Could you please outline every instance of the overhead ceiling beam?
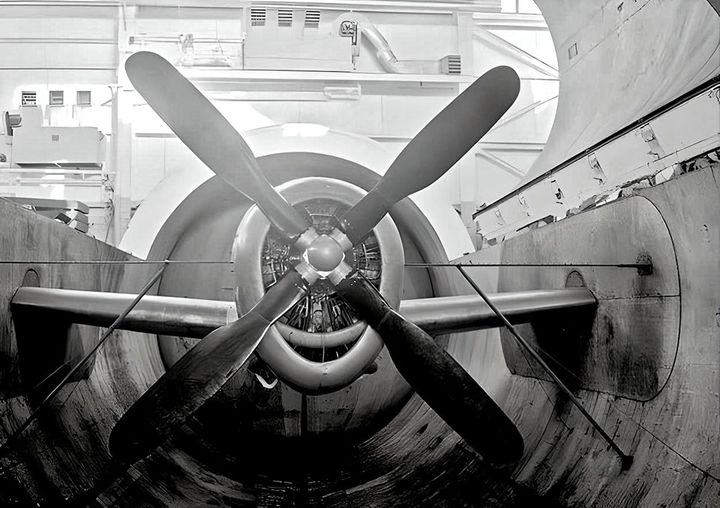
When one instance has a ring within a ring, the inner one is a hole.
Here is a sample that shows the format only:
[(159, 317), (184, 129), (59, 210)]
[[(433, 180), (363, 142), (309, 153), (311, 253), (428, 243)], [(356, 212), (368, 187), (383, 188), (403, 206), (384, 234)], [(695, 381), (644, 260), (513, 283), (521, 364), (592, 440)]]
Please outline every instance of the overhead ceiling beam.
[(499, 36), (480, 26), (476, 26), (473, 36), (492, 47), (523, 63), (549, 77), (555, 79), (559, 79), (559, 73), (557, 69)]
[(473, 21), (475, 25), (486, 29), (509, 30), (522, 30), (545, 31), (549, 30), (546, 22), (543, 16), (539, 14), (500, 13), (499, 13), (482, 12), (473, 14)]
[(328, 10), (345, 11), (428, 13), (449, 14), (460, 11), (469, 12), (500, 12), (500, 0), (440, 0), (419, 2), (410, 0), (365, 0), (357, 1), (315, 0), (304, 1), (300, 0), (274, 0), (263, 2), (244, 0), (87, 0), (5, 0), (2, 5), (23, 6), (116, 6), (124, 5), (129, 6), (184, 8), (227, 8), (242, 9), (250, 7), (267, 7), (316, 8)]
[(497, 167), (501, 169), (511, 175), (519, 179), (523, 178), (526, 174), (513, 165), (489, 152), (483, 149), (479, 149), (476, 153), (476, 156), (481, 157), (487, 160)]

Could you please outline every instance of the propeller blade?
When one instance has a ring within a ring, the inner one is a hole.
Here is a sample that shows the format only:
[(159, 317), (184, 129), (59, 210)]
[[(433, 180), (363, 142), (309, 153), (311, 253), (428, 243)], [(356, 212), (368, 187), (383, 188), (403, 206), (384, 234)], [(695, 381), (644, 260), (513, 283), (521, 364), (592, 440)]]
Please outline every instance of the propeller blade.
[(520, 81), (514, 70), (504, 65), (489, 71), (479, 78), (427, 124), (402, 151), (375, 187), (339, 220), (353, 245), (357, 245), (372, 229), (396, 202), (430, 185), (444, 174), (481, 139), (512, 105), (519, 93)]
[(251, 150), (242, 137), (204, 95), (167, 61), (155, 53), (142, 51), (134, 54), (128, 58), (125, 67), (132, 84), (152, 108), (191, 151), (214, 172), (234, 188), (254, 201), (274, 226), (291, 240), (304, 232), (308, 225), (306, 221), (270, 184), (264, 176)]
[(211, 397), (235, 374), (254, 351), (271, 325), (305, 294), (307, 286), (305, 281), (296, 270), (292, 270), (268, 290), (262, 299), (246, 314), (234, 322), (216, 329), (199, 342), (150, 387), (129, 409), (121, 418), (111, 432), (109, 446), (113, 456), (128, 463), (141, 459), (163, 442), (173, 428), (181, 424)]
[(395, 312), (369, 282), (355, 274), (336, 283), (336, 290), (382, 337), (399, 372), (428, 405), (476, 451), (492, 462), (499, 464), (511, 463), (521, 459), (524, 447), (523, 438), (511, 420), (493, 400), (457, 362), (424, 331)]

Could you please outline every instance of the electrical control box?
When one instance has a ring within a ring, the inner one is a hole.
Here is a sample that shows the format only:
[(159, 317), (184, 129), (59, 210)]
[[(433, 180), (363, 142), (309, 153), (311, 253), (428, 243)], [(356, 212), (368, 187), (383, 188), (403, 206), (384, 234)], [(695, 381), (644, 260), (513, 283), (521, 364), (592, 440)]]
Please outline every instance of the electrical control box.
[(62, 167), (101, 167), (105, 153), (105, 136), (95, 127), (49, 127), (30, 125), (23, 125), (14, 129), (12, 145), (12, 163), (20, 166), (37, 165), (56, 165)]
[(286, 69), (300, 71), (353, 71), (351, 40), (339, 35), (336, 19), (324, 19), (325, 13), (314, 9), (262, 8), (251, 8), (251, 17), (244, 49), (244, 64), (246, 69)]

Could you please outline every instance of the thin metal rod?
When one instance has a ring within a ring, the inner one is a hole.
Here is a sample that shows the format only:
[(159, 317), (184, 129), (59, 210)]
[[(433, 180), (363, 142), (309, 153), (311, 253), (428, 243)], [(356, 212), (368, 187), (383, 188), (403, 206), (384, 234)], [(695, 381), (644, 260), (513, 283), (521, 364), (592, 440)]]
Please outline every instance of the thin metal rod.
[(51, 265), (151, 265), (160, 264), (164, 265), (177, 264), (233, 264), (233, 261), (225, 260), (110, 260), (106, 261), (92, 260), (44, 260), (39, 261), (29, 260), (0, 260), (0, 265), (5, 264), (24, 264), (28, 265), (32, 264)]
[(405, 267), (501, 267), (505, 266), (512, 267), (603, 267), (631, 268), (640, 269), (647, 269), (652, 267), (652, 263), (406, 263)]
[(82, 358), (63, 378), (43, 400), (39, 404), (26, 420), (19, 427), (6, 441), (0, 448), (0, 453), (17, 439), (23, 431), (27, 429), (40, 413), (62, 388), (87, 362), (100, 348), (125, 318), (147, 293), (160, 278), (167, 266), (167, 262), (147, 283), (133, 300), (107, 329), (101, 338), (91, 351)]
[[(235, 302), (162, 296), (147, 295), (119, 325), (120, 329), (149, 333), (201, 338), (235, 318)], [(31, 319), (42, 319), (43, 312), (50, 312), (68, 322), (104, 327), (111, 324), (136, 295), (131, 294), (30, 287), (20, 287), (11, 300), (11, 308), (20, 310)], [(430, 334), (436, 334), (496, 327), (503, 325), (478, 295), (469, 295), (401, 300), (398, 312)], [(566, 288), (553, 290), (537, 290), (501, 293), (488, 296), (513, 324), (529, 322), (544, 314), (573, 309), (594, 307), (598, 304), (591, 291), (585, 288)], [(323, 339), (326, 343), (335, 340), (328, 336)], [(315, 340), (308, 338), (313, 345)]]
[(608, 434), (604, 430), (600, 425), (588, 412), (577, 398), (557, 376), (537, 352), (517, 331), (514, 327), (466, 272), (462, 266), (456, 265), (460, 273), (493, 311), (519, 343), (542, 367), (585, 417), (615, 451), (620, 455), (622, 463), (622, 469), (625, 470), (629, 468), (632, 463), (633, 459), (632, 455), (626, 455)]
[[(642, 270), (647, 270), (653, 267), (652, 263), (405, 263), (405, 267), (418, 268), (441, 267), (517, 267), (603, 267), (632, 268)], [(115, 260), (109, 261), (87, 260), (0, 260), (0, 265), (14, 264), (31, 265), (122, 265), (185, 264), (232, 264), (235, 262), (228, 260)]]

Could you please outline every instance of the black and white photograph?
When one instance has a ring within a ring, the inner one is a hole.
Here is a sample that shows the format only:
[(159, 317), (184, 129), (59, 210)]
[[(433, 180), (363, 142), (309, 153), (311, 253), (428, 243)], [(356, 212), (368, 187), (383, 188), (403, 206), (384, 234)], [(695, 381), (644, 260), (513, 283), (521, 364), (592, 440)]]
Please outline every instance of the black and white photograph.
[(0, 508), (716, 508), (720, 506), (720, 0), (0, 0)]

